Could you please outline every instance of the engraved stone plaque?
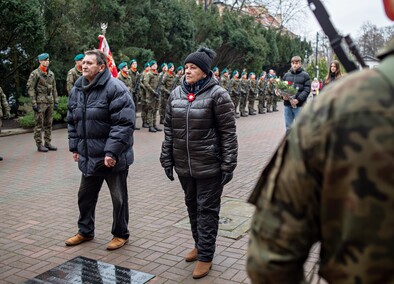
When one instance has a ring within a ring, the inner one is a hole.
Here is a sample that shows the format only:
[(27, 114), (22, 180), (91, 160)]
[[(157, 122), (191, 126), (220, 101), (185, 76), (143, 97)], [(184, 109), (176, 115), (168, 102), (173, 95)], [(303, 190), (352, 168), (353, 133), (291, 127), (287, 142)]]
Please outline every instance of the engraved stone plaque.
[(66, 262), (23, 283), (26, 284), (42, 284), (46, 283), (67, 284), (78, 284), (82, 283), (87, 284), (89, 283), (94, 284), (142, 284), (147, 282), (156, 276), (149, 274), (129, 269), (106, 263), (80, 256), (77, 257)]

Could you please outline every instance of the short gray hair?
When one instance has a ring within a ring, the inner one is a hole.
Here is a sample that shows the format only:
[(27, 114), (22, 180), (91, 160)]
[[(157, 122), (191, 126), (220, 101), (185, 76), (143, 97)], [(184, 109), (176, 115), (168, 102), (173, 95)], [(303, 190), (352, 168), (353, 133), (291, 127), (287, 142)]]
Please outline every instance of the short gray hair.
[(96, 57), (96, 61), (98, 65), (106, 64), (105, 65), (107, 68), (107, 55), (102, 52), (102, 51), (98, 49), (94, 49), (92, 50), (85, 51), (85, 56), (88, 55), (95, 55)]

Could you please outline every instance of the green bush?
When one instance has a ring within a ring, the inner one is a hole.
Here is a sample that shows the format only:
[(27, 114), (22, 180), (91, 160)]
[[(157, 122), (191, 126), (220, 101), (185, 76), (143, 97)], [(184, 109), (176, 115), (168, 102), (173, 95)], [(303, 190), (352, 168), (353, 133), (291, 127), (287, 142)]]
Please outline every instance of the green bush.
[(19, 123), (22, 128), (30, 128), (34, 127), (35, 123), (34, 113), (32, 110), (25, 115), (17, 119)]
[(68, 97), (64, 96), (60, 96), (59, 99), (58, 110), (53, 112), (53, 118), (54, 122), (65, 122), (66, 120), (67, 112), (68, 108), (67, 110)]

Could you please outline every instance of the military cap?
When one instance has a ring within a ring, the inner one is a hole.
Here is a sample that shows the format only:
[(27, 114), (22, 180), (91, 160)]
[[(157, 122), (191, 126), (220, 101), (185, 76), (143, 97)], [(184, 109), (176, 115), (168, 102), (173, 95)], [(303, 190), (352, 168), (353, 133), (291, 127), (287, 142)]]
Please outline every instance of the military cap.
[(133, 59), (129, 62), (130, 66), (135, 62), (137, 62), (137, 60), (135, 59)]
[(170, 68), (173, 66), (174, 66), (174, 64), (170, 62), (171, 63), (168, 63), (167, 67)]
[(120, 70), (127, 66), (127, 62), (122, 62), (118, 65), (118, 69)]
[(242, 77), (244, 75), (248, 73), (245, 71), (244, 70), (241, 74)]
[(254, 72), (250, 72), (248, 76), (255, 75), (255, 73)]
[(184, 69), (184, 67), (183, 66), (179, 66), (177, 69), (177, 72)]
[(232, 74), (233, 78), (238, 72), (237, 69), (236, 71), (235, 69)]
[(74, 57), (74, 61), (78, 61), (83, 59), (84, 58), (84, 54), (79, 54)]
[(151, 65), (149, 66), (151, 66), (158, 63), (157, 62), (156, 60), (151, 60), (149, 64)]
[(39, 57), (37, 57), (39, 61), (45, 60), (49, 58), (49, 54), (47, 53), (43, 53), (39, 55), (37, 56)]
[(217, 66), (216, 66), (211, 70), (214, 72), (219, 69), (218, 68)]
[(168, 64), (164, 62), (164, 63), (161, 64), (160, 69), (161, 69)]
[(228, 73), (228, 69), (226, 68), (222, 70), (222, 74), (227, 73)]
[(148, 67), (150, 67), (150, 63), (148, 62), (147, 61), (144, 65), (144, 69)]

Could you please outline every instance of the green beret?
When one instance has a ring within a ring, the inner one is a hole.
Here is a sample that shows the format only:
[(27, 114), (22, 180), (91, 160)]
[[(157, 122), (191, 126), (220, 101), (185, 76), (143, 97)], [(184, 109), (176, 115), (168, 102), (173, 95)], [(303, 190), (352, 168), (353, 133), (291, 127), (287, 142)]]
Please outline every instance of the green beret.
[(127, 66), (127, 63), (126, 62), (122, 62), (118, 65), (118, 69), (120, 70)]
[(157, 62), (156, 60), (155, 60), (151, 60), (149, 64), (151, 66), (158, 63)]
[(244, 70), (241, 74), (242, 77), (244, 75), (248, 73), (245, 71)]
[(166, 64), (165, 62), (161, 64), (160, 69), (161, 69), (165, 66), (167, 66), (167, 62)]
[(49, 58), (49, 54), (47, 53), (43, 53), (39, 55), (37, 56), (39, 57), (37, 57), (39, 61), (45, 60)]
[(219, 69), (218, 68), (217, 66), (216, 66), (211, 70), (214, 72)]
[(172, 63), (168, 63), (167, 67), (170, 69), (173, 65), (174, 67), (174, 64)]
[(235, 69), (232, 74), (233, 78), (238, 72), (237, 69), (236, 71)]
[(83, 59), (84, 58), (84, 54), (79, 54), (74, 57), (74, 61), (78, 61)]
[(177, 72), (184, 69), (184, 67), (183, 66), (179, 66), (177, 69)]
[(133, 59), (129, 62), (130, 66), (135, 62), (137, 62), (136, 59)]

